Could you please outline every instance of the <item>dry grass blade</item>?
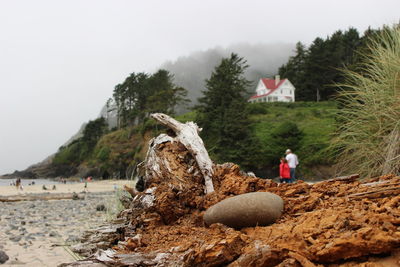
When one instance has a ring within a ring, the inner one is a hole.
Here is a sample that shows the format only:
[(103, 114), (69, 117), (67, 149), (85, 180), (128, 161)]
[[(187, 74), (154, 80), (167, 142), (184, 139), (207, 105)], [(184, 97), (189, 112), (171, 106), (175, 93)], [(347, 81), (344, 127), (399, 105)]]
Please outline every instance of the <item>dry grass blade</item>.
[(364, 62), (360, 73), (344, 70), (346, 77), (346, 82), (340, 86), (342, 90), (339, 95), (339, 99), (342, 103), (344, 108), (340, 110), (338, 116), (340, 123), (337, 134), (332, 143), (331, 149), (339, 155), (341, 172), (345, 173), (349, 171), (356, 172), (365, 177), (369, 177), (387, 173), (400, 174), (400, 131), (399, 127), (400, 111), (400, 26), (390, 27), (383, 29), (379, 38), (371, 39), (369, 47), (370, 54), (364, 55)]

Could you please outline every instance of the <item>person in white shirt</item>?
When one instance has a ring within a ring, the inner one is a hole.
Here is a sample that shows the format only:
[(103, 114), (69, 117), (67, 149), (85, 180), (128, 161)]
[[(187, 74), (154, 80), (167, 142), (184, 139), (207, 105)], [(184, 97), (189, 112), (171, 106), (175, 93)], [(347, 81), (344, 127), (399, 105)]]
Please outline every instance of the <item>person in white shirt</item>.
[(293, 152), (289, 149), (287, 149), (286, 152), (286, 159), (288, 163), (290, 171), (291, 181), (289, 182), (294, 182), (296, 178), (295, 175), (296, 166), (299, 164), (298, 158), (296, 154), (292, 153)]

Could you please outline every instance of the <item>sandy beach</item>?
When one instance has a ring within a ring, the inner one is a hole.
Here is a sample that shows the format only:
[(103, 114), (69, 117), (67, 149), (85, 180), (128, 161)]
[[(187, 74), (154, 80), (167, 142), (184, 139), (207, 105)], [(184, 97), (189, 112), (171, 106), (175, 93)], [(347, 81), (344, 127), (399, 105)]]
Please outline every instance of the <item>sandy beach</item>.
[[(88, 182), (87, 192), (84, 199), (76, 200), (52, 200), (26, 201), (7, 203), (0, 203), (0, 251), (4, 251), (10, 259), (1, 266), (56, 266), (61, 263), (70, 262), (74, 260), (66, 248), (79, 242), (79, 238), (84, 231), (94, 228), (104, 223), (116, 209), (116, 197), (121, 191), (114, 189), (130, 183), (130, 181), (114, 180)], [(60, 184), (56, 186), (56, 190), (43, 190), (41, 185), (26, 186), (23, 191), (19, 190), (12, 186), (0, 186), (0, 196), (7, 196), (20, 194), (51, 193), (78, 193), (84, 191), (84, 183), (76, 183), (72, 184)], [(108, 210), (101, 210), (102, 204)]]
[[(85, 183), (76, 182), (78, 183), (56, 184), (56, 190), (52, 190), (52, 185), (47, 185), (48, 190), (43, 190), (41, 185), (25, 185), (22, 190), (18, 189), (14, 186), (0, 186), (0, 196), (5, 196), (25, 194), (38, 193), (70, 193), (74, 192), (78, 193), (84, 191), (85, 189), (84, 187)], [(131, 184), (132, 182), (128, 180), (102, 180), (100, 181), (96, 181), (88, 182), (86, 190), (88, 192), (101, 192), (114, 191), (115, 189), (114, 187), (118, 188), (122, 188), (123, 184)]]

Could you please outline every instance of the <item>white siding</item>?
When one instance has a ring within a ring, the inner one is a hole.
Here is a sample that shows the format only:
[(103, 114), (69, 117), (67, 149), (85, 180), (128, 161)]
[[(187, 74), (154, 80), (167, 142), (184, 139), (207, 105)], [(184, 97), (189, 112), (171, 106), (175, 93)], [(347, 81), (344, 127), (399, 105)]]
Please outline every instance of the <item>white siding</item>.
[[(285, 80), (281, 85), (281, 86), (274, 91), (274, 92), (267, 96), (262, 97), (253, 99), (249, 99), (248, 101), (252, 103), (263, 102), (274, 102), (278, 101), (283, 102), (294, 102), (295, 100), (295, 88), (291, 83), (289, 80)], [(256, 95), (258, 96), (263, 95), (268, 93), (269, 91), (265, 86), (261, 79), (260, 79), (257, 85), (256, 90)]]

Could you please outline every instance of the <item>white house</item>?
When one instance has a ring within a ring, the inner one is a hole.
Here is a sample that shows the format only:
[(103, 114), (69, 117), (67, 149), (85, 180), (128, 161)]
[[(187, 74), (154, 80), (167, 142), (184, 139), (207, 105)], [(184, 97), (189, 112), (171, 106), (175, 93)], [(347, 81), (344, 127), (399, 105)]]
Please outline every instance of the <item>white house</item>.
[(248, 101), (251, 103), (262, 102), (295, 102), (295, 88), (288, 79), (284, 79), (280, 80), (280, 76), (278, 75), (273, 79), (265, 78), (261, 78), (256, 88), (256, 95), (252, 96)]

